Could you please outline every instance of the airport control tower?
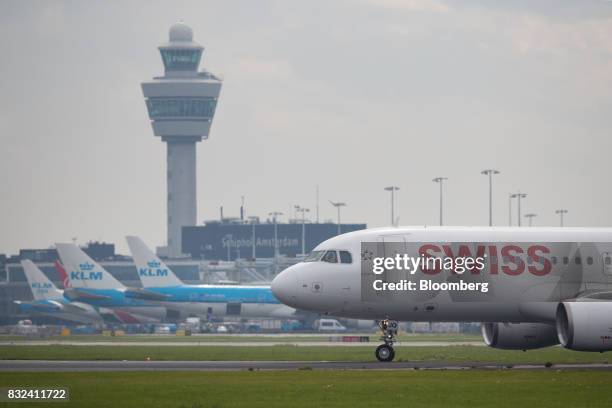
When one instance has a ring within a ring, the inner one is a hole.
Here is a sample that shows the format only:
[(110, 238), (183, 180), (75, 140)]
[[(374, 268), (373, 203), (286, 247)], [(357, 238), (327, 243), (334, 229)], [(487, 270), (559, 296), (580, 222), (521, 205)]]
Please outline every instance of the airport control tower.
[(141, 84), (154, 134), (167, 144), (167, 256), (178, 258), (181, 254), (182, 226), (196, 226), (197, 215), (196, 182), (196, 143), (208, 137), (222, 82), (217, 76), (205, 71), (197, 72), (204, 47), (193, 41), (193, 30), (187, 25), (181, 22), (171, 25), (169, 32), (169, 42), (159, 47), (166, 75)]

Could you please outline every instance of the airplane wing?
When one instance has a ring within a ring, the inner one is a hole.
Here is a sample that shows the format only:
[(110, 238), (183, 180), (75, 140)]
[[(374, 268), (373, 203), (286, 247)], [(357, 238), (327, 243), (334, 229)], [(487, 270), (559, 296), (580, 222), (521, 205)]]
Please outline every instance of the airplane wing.
[(105, 321), (109, 322), (122, 323), (132, 324), (151, 323), (155, 323), (159, 322), (159, 320), (132, 313), (122, 310), (118, 309), (104, 308), (100, 308), (99, 311)]
[(64, 291), (64, 296), (72, 301), (85, 300), (105, 300), (112, 299), (108, 296), (104, 295), (99, 295), (90, 293), (73, 288), (69, 288)]
[(600, 290), (587, 290), (578, 295), (574, 300), (577, 301), (612, 301), (612, 291)]
[(125, 292), (125, 297), (143, 300), (156, 301), (162, 301), (167, 300), (168, 296), (167, 295), (151, 291), (141, 288), (128, 288)]
[(77, 303), (69, 303), (64, 305), (64, 311), (68, 313), (80, 313), (91, 312), (91, 309), (89, 309), (83, 306), (81, 306)]

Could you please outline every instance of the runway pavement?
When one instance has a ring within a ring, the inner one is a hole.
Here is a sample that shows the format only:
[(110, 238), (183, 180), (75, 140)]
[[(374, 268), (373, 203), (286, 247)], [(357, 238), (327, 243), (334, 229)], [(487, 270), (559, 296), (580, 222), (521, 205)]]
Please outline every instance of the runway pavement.
[[(40, 346), (59, 345), (82, 346), (159, 346), (183, 346), (187, 347), (200, 346), (208, 346), (265, 347), (282, 345), (310, 347), (314, 346), (327, 347), (373, 347), (380, 342), (376, 341), (372, 342), (343, 342), (339, 341), (335, 342), (317, 341), (204, 341), (200, 342), (196, 341), (94, 341), (47, 340), (29, 340), (25, 341), (0, 341), (0, 346)], [(423, 341), (409, 341), (405, 342), (396, 342), (395, 346), (418, 347), (443, 346), (485, 346), (484, 342), (480, 341), (475, 342), (465, 341), (467, 342)]]
[(401, 362), (383, 363), (370, 361), (366, 362), (306, 361), (56, 361), (34, 360), (2, 360), (0, 364), (0, 372), (51, 372), (124, 371), (234, 371), (259, 370), (371, 370), (408, 369), (456, 370), (477, 369), (547, 370), (558, 369), (612, 370), (612, 365), (604, 364), (561, 364), (548, 367), (541, 365), (518, 365), (512, 366), (490, 363), (476, 362), (450, 363), (437, 361)]

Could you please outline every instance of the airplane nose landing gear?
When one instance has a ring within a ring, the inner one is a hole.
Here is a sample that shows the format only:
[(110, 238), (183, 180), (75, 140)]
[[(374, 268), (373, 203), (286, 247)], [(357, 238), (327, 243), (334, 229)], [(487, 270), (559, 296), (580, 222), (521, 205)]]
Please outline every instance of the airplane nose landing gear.
[(384, 319), (378, 322), (382, 335), (379, 340), (384, 341), (384, 344), (378, 346), (375, 352), (376, 357), (379, 361), (384, 362), (391, 362), (395, 356), (395, 352), (393, 346), (398, 330), (398, 322), (393, 320)]

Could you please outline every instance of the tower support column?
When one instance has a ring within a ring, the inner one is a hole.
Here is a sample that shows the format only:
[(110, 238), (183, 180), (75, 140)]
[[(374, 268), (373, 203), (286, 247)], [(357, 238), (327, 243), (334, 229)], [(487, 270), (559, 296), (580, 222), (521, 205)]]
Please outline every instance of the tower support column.
[(167, 211), (168, 217), (167, 224), (168, 256), (177, 257), (182, 254), (182, 226), (196, 226), (197, 209), (196, 190), (196, 140), (166, 140), (167, 148)]

